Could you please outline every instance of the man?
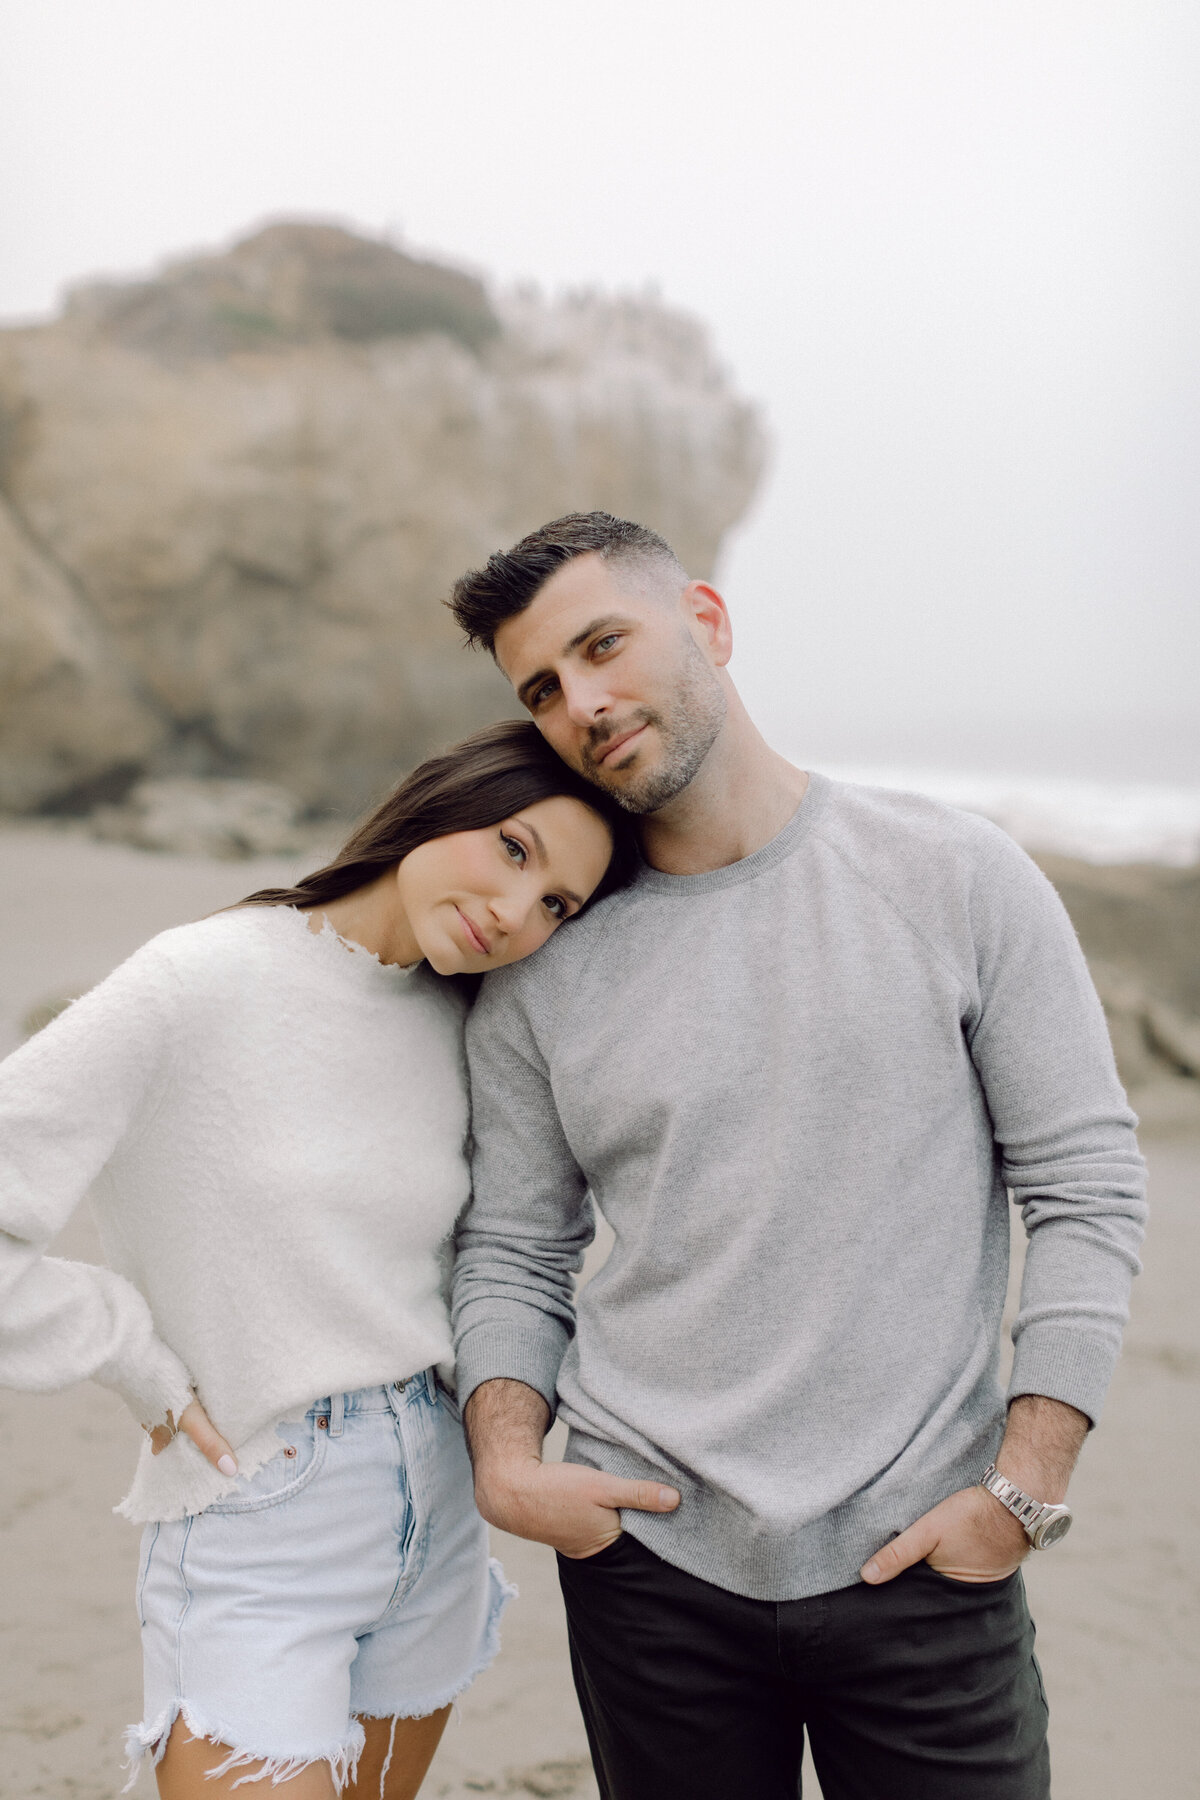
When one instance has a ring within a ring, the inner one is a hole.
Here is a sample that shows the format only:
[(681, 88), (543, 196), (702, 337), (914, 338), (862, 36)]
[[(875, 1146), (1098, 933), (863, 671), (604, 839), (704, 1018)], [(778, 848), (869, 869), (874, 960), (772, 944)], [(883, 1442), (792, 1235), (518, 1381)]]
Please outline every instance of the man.
[[(1143, 1170), (1098, 1003), (1066, 914), (1034, 865), (992, 825), (921, 799), (846, 786), (796, 770), (764, 744), (729, 679), (730, 625), (720, 594), (686, 575), (663, 540), (642, 527), (596, 512), (553, 521), (457, 584), (451, 605), (470, 640), (488, 648), (557, 753), (638, 816), (645, 867), (634, 885), (563, 928), (537, 957), (486, 982), (468, 1027), (476, 1147), (474, 1203), (461, 1228), (454, 1292), (460, 1383), (481, 1511), (495, 1524), (558, 1550), (576, 1682), (604, 1800), (795, 1800), (806, 1727), (826, 1800), (1043, 1800), (1049, 1792), (1045, 1705), (1019, 1567), (1030, 1547), (1063, 1533), (1068, 1478), (1115, 1363), (1143, 1218)], [(1029, 1242), (1007, 1409), (995, 1375), (1008, 1263), (1008, 1189), (1022, 1209)], [(593, 1234), (593, 1199), (616, 1234), (610, 1257), (573, 1306), (573, 1275)], [(540, 1460), (554, 1405), (571, 1428), (565, 1464)]]

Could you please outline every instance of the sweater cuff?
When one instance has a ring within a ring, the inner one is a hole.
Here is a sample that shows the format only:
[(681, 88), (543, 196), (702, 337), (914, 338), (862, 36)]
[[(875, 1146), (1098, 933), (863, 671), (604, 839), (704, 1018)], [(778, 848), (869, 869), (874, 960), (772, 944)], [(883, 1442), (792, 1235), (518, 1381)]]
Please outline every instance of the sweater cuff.
[(196, 1397), (190, 1376), (179, 1358), (164, 1344), (159, 1343), (154, 1359), (141, 1362), (136, 1369), (123, 1368), (113, 1373), (99, 1372), (96, 1378), (102, 1385), (110, 1387), (121, 1397), (139, 1424), (148, 1429), (166, 1423), (168, 1411), (172, 1414), (176, 1423), (185, 1407)]
[(554, 1417), (558, 1371), (569, 1340), (568, 1334), (547, 1318), (545, 1329), (534, 1331), (504, 1322), (480, 1323), (467, 1329), (456, 1345), (456, 1386), (460, 1409), (465, 1406), (475, 1388), (488, 1380), (502, 1378), (517, 1380), (536, 1390), (546, 1401)]
[(1012, 1373), (1008, 1390), (1009, 1401), (1023, 1395), (1039, 1395), (1071, 1405), (1087, 1416), (1093, 1426), (1099, 1421), (1107, 1391), (1119, 1353), (1119, 1343), (1106, 1335), (1084, 1333), (1068, 1326), (1038, 1323), (1026, 1327), (1016, 1341)]

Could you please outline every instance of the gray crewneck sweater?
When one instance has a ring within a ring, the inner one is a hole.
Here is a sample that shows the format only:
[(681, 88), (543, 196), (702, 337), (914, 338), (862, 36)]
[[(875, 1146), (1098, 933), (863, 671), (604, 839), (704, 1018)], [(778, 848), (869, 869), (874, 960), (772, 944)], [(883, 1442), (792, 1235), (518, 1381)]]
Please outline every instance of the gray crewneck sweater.
[[(461, 1227), (453, 1296), (461, 1399), (490, 1376), (523, 1379), (553, 1402), (570, 1427), (568, 1458), (618, 1475), (667, 1480), (683, 1493), (676, 1514), (624, 1513), (624, 1527), (670, 1563), (739, 1594), (778, 1601), (847, 1586), (870, 1553), (947, 1494), (976, 1480), (1000, 1443), (1005, 1409), (996, 1369), (1008, 1264), (1008, 1193), (1022, 1207), (1029, 1240), (1010, 1394), (1048, 1394), (1097, 1418), (1117, 1353), (1144, 1219), (1143, 1170), (1098, 1002), (1069, 921), (1048, 882), (1005, 834), (983, 821), (918, 798), (843, 785), (815, 775), (792, 821), (759, 852), (729, 867), (682, 878), (651, 871), (559, 932), (536, 957), (487, 979), (469, 1023), (476, 1195)], [(610, 1259), (573, 1304), (573, 1274), (593, 1233), (593, 1198), (616, 1233)]]

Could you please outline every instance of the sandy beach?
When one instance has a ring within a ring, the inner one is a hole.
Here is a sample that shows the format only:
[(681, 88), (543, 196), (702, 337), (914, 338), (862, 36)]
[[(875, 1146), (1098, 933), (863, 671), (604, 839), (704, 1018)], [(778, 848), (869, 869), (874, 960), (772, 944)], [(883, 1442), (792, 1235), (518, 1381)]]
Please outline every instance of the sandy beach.
[[(1193, 1300), (1200, 1257), (1200, 1130), (1185, 1107), (1159, 1108), (1160, 1123), (1146, 1137), (1153, 1215), (1144, 1274), (1134, 1289), (1134, 1317), (1102, 1427), (1086, 1449), (1072, 1492), (1078, 1524), (1061, 1547), (1028, 1565), (1027, 1577), (1051, 1708), (1055, 1800), (1189, 1800), (1195, 1789), (1200, 1661), (1200, 1504), (1194, 1479), (1200, 1411), (1200, 1321)], [(138, 1646), (132, 1598), (139, 1535), (110, 1511), (124, 1490), (138, 1442), (138, 1430), (115, 1397), (90, 1385), (59, 1396), (0, 1393), (0, 1422), (6, 1447), (0, 1497), (0, 1639), (5, 1675), (0, 1752), (0, 1800), (111, 1800), (122, 1787), (120, 1730), (140, 1712)], [(152, 933), (286, 878), (302, 866), (296, 859), (221, 864), (94, 843), (76, 829), (14, 824), (0, 830), (0, 1054), (14, 1047), (32, 1009), (84, 990)], [(423, 1792), (437, 1800), (465, 1800), (473, 1794), (595, 1797), (570, 1679), (552, 1555), (540, 1547), (497, 1537), (496, 1550), (522, 1591), (506, 1620), (502, 1657), (462, 1701)], [(91, 1220), (81, 1214), (64, 1233), (60, 1248), (77, 1257), (97, 1254)], [(150, 1794), (153, 1783), (144, 1774), (135, 1793)], [(820, 1793), (809, 1770), (804, 1795)]]

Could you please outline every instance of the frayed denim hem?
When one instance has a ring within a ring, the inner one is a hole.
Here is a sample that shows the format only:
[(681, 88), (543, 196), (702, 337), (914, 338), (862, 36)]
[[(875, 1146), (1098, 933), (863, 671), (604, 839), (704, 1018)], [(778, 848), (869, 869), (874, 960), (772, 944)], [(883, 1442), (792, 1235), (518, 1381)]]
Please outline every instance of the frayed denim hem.
[[(381, 1773), (380, 1793), (392, 1759), (396, 1727), (400, 1720), (424, 1718), (455, 1702), (496, 1657), (500, 1648), (500, 1625), (505, 1609), (519, 1591), (505, 1577), (500, 1563), (489, 1558), (491, 1597), (483, 1640), (477, 1657), (467, 1673), (445, 1690), (405, 1702), (401, 1708), (382, 1710), (358, 1709), (359, 1718), (390, 1718), (392, 1725), (387, 1754)], [(344, 1743), (302, 1756), (274, 1756), (261, 1749), (230, 1748), (227, 1756), (207, 1774), (212, 1778), (261, 1764), (233, 1784), (234, 1788), (269, 1779), (274, 1786), (295, 1776), (313, 1763), (328, 1761), (336, 1793), (354, 1780), (365, 1741), (363, 1729), (355, 1717)], [(132, 1791), (147, 1755), (155, 1767), (161, 1761), (175, 1720), (181, 1716), (192, 1737), (227, 1747), (236, 1735), (201, 1717), (184, 1700), (176, 1700), (154, 1723), (129, 1726), (125, 1734), (126, 1767), (130, 1775), (122, 1793)]]
[[(301, 1756), (274, 1756), (260, 1749), (232, 1748), (220, 1764), (206, 1773), (211, 1780), (245, 1767), (254, 1770), (233, 1783), (233, 1788), (269, 1779), (273, 1786), (290, 1779), (315, 1762), (328, 1762), (336, 1793), (354, 1780), (366, 1738), (361, 1725), (354, 1719), (344, 1743)], [(216, 1724), (200, 1719), (186, 1703), (179, 1699), (152, 1724), (130, 1725), (125, 1734), (126, 1767), (130, 1777), (121, 1793), (130, 1793), (148, 1754), (154, 1767), (161, 1762), (175, 1720), (181, 1716), (191, 1736), (226, 1748), (233, 1733), (226, 1733)]]

